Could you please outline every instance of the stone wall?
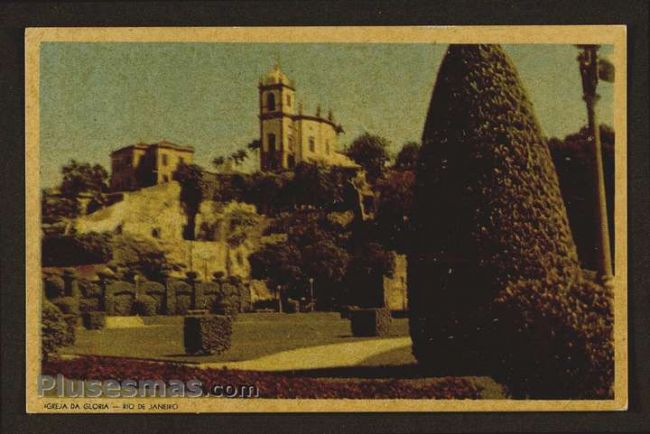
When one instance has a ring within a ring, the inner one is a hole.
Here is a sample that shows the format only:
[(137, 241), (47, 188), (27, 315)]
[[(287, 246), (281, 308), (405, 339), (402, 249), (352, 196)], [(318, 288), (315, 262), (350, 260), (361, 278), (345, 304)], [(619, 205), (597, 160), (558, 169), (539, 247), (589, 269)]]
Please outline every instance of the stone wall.
[[(75, 228), (79, 233), (102, 232), (124, 233), (152, 241), (165, 252), (169, 261), (185, 265), (187, 270), (196, 271), (203, 277), (212, 276), (214, 272), (222, 272), (227, 276), (237, 276), (247, 280), (250, 274), (250, 266), (247, 258), (257, 247), (265, 222), (263, 217), (258, 215), (253, 205), (233, 202), (222, 203), (209, 200), (203, 201), (196, 219), (196, 240), (184, 240), (183, 231), (187, 219), (179, 198), (181, 187), (177, 182), (170, 182), (132, 192), (124, 192), (121, 201), (88, 215), (78, 218), (75, 222)], [(259, 218), (259, 225), (246, 231), (246, 239), (240, 243), (233, 243), (230, 237), (237, 228), (233, 227), (231, 217), (239, 213), (248, 213)]]

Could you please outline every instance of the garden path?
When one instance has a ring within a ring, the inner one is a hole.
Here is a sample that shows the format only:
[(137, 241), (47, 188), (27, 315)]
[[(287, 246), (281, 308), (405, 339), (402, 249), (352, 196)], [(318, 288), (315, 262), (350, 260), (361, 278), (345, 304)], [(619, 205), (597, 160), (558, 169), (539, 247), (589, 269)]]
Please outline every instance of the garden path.
[(251, 360), (235, 362), (219, 362), (201, 363), (199, 367), (216, 369), (223, 368), (242, 370), (273, 371), (282, 371), (316, 369), (356, 366), (366, 359), (382, 353), (411, 345), (411, 337), (400, 337), (398, 338), (372, 339), (354, 342), (332, 344), (302, 348), (277, 353)]

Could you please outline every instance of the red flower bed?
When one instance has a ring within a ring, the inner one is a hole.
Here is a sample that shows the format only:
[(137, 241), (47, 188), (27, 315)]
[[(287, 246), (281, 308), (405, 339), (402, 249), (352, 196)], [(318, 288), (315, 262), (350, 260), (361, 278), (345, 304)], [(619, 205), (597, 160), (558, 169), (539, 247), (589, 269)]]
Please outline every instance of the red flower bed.
[(43, 363), (42, 374), (53, 376), (60, 374), (69, 379), (84, 380), (157, 380), (166, 381), (173, 380), (188, 381), (194, 379), (201, 381), (204, 388), (216, 385), (253, 385), (259, 388), (259, 398), (307, 399), (326, 398), (374, 399), (480, 399), (481, 388), (467, 379), (452, 377), (409, 379), (360, 379), (300, 377), (267, 372), (220, 369), (202, 369), (174, 363), (160, 363), (128, 359), (90, 356), (69, 360), (51, 360)]

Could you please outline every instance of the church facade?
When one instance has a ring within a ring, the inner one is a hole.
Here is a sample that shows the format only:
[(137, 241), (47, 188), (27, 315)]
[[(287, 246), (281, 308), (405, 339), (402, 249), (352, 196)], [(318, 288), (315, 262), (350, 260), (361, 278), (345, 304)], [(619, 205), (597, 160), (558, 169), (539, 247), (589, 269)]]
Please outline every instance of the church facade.
[(274, 68), (260, 79), (259, 85), (260, 153), (260, 167), (262, 171), (275, 171), (292, 170), (299, 162), (321, 162), (327, 165), (335, 165), (354, 168), (359, 167), (346, 156), (339, 152), (338, 136), (343, 132), (341, 125), (336, 122), (331, 111), (326, 116), (322, 114), (319, 106), (314, 114), (303, 113), (302, 105), (296, 101), (296, 90), (294, 82), (287, 77), (276, 63)]

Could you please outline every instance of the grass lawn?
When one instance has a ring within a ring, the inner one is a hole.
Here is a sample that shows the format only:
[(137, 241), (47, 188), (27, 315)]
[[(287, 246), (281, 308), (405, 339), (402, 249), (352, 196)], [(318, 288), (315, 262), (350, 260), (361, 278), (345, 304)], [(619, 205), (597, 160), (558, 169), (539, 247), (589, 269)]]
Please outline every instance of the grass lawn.
[[(183, 339), (183, 317), (158, 317), (146, 318), (147, 326), (137, 328), (109, 329), (94, 331), (78, 328), (75, 346), (64, 349), (62, 354), (114, 356), (196, 363), (215, 362), (229, 362), (249, 360), (283, 351), (319, 345), (360, 341), (374, 338), (356, 338), (351, 335), (349, 320), (341, 319), (338, 313), (316, 313), (281, 314), (277, 313), (258, 313), (240, 314), (233, 325), (232, 348), (223, 354), (204, 356), (192, 356), (184, 354)], [(390, 337), (408, 336), (408, 319), (396, 319), (392, 323)], [(409, 362), (408, 356), (404, 361)]]

